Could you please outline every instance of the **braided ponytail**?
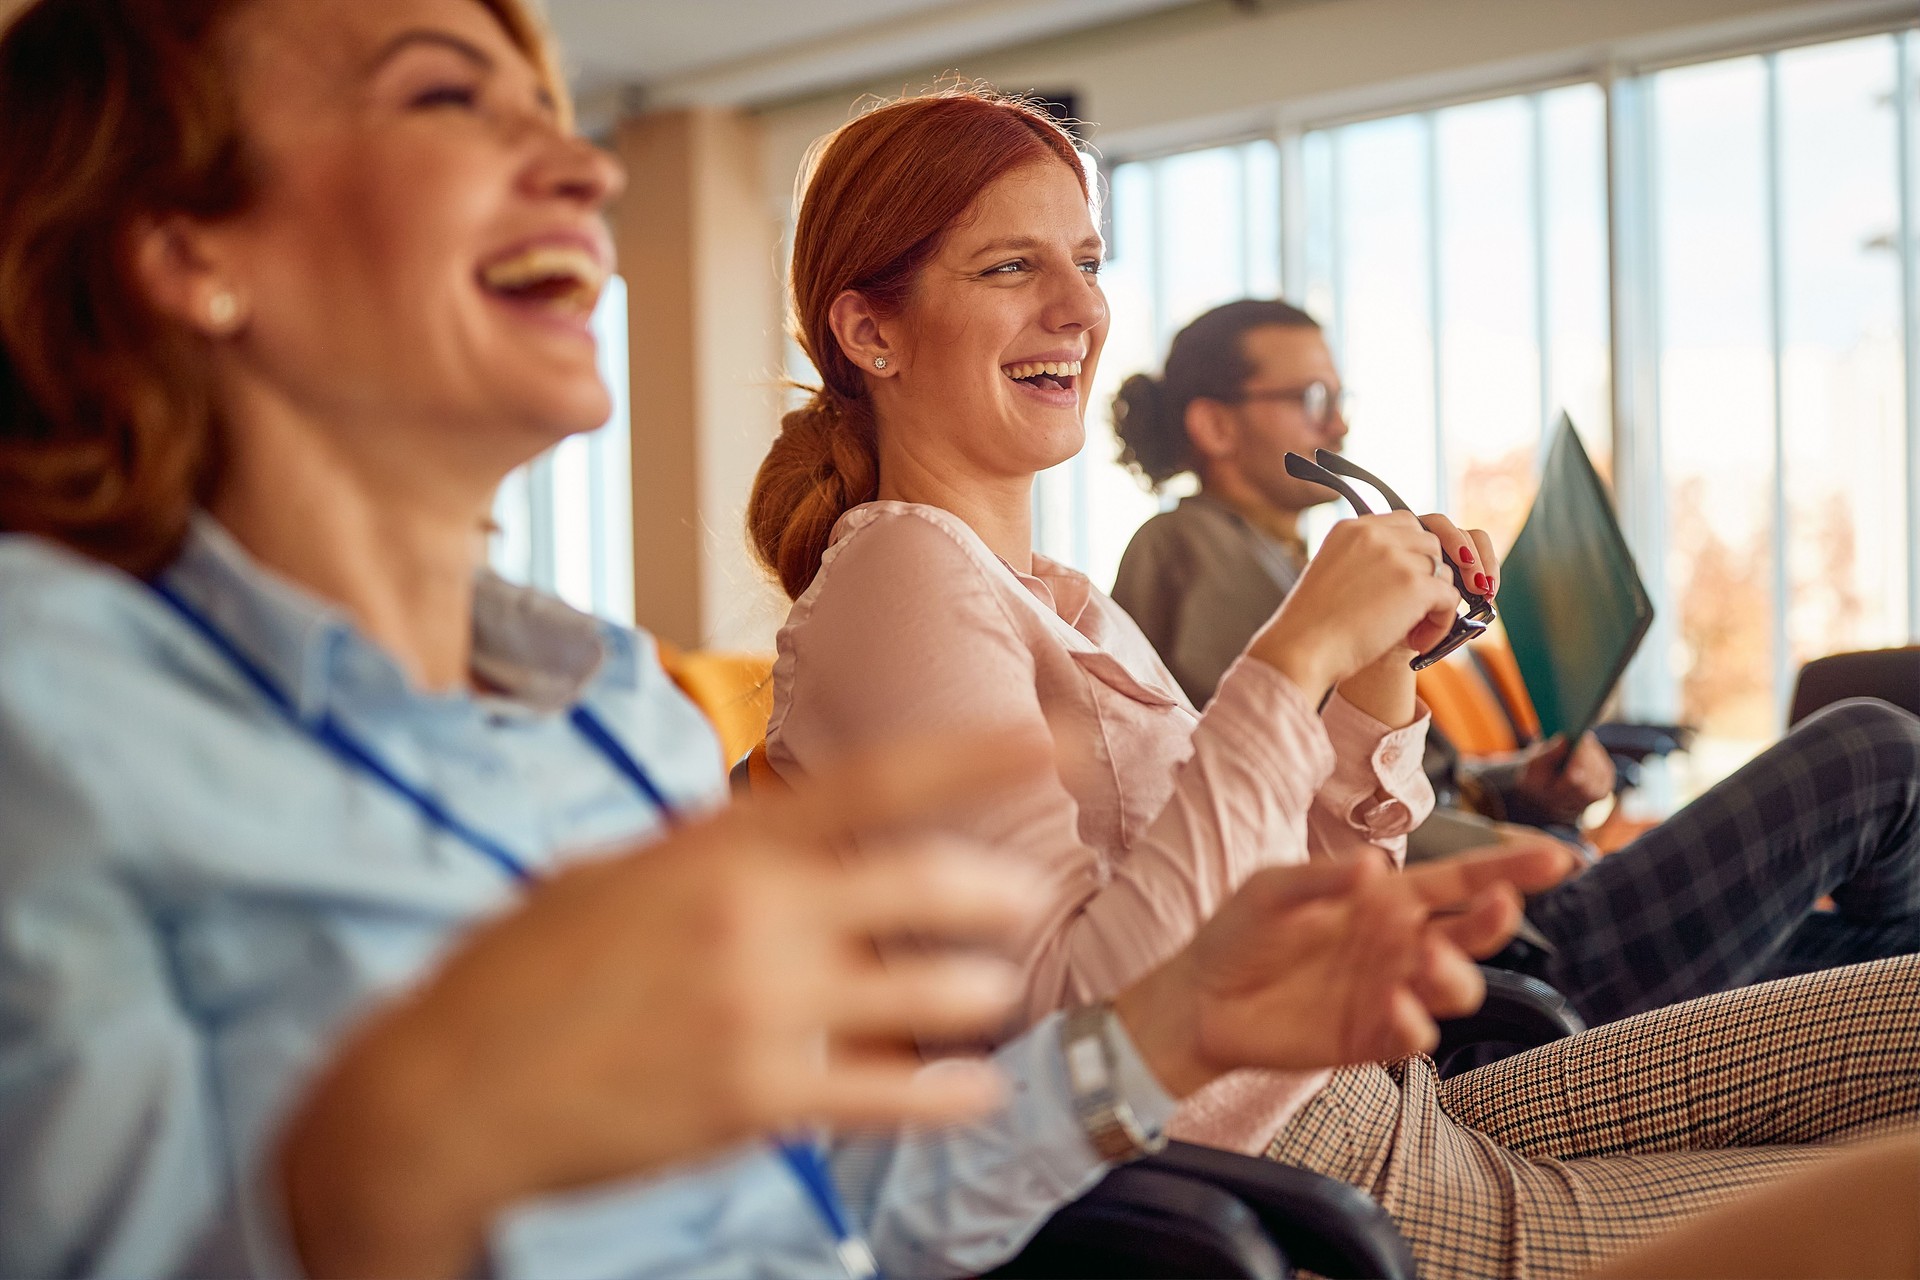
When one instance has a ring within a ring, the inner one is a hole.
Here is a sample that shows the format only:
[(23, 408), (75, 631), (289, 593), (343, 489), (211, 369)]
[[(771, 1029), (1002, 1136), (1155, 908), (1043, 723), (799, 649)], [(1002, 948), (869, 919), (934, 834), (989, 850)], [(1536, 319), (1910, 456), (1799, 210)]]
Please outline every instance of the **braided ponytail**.
[(757, 473), (747, 509), (748, 531), (758, 555), (774, 572), (790, 598), (797, 598), (809, 585), (830, 542), (833, 527), (845, 512), (877, 496), (878, 466), (869, 401), (848, 401), (825, 389), (814, 392), (807, 405), (783, 415), (780, 432)]

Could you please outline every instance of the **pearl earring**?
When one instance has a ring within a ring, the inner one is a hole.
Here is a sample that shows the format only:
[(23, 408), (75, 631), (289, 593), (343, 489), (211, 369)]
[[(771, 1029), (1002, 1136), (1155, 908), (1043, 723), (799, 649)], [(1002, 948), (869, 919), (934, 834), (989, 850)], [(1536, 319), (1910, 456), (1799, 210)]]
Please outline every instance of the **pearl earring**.
[(210, 297), (207, 307), (209, 320), (215, 329), (224, 333), (232, 327), (239, 315), (239, 303), (232, 291), (222, 290)]
[(873, 364), (876, 370), (882, 370), (886, 369), (888, 362), (887, 358), (883, 356), (878, 356), (873, 359)]

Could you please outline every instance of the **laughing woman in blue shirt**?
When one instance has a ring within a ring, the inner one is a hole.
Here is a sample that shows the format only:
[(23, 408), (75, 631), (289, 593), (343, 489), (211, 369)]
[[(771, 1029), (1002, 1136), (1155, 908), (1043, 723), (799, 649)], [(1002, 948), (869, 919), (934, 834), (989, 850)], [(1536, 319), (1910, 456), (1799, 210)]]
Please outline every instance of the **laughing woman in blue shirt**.
[[(608, 415), (586, 321), (611, 264), (601, 210), (622, 182), (612, 161), (574, 135), (541, 31), (517, 0), (38, 0), (0, 42), (0, 1274), (819, 1274), (862, 1265), (859, 1233), (898, 1275), (990, 1267), (1106, 1168), (1097, 1150), (1150, 1141), (1178, 1095), (1235, 1066), (1313, 1067), (1408, 1052), (1479, 996), (1464, 950), (1496, 947), (1517, 920), (1517, 896), (1566, 870), (1549, 849), (1399, 878), (1365, 866), (1260, 873), (1188, 948), (1108, 1006), (1049, 1020), (980, 1066), (921, 1073), (906, 1045), (916, 1033), (965, 1041), (997, 1027), (1012, 987), (1004, 971), (972, 951), (877, 967), (871, 941), (897, 933), (977, 943), (1025, 927), (1012, 873), (924, 844), (857, 870), (840, 867), (832, 842), (972, 796), (1023, 763), (946, 749), (853, 767), (807, 794), (718, 813), (722, 768), (710, 731), (663, 677), (647, 640), (485, 575), (482, 531), (494, 488), (512, 468)], [(1112, 1093), (1097, 1130), (1067, 1081), (1063, 1047), (1098, 1045)], [(812, 1148), (749, 1141), (820, 1124), (879, 1133), (838, 1147), (830, 1173)], [(971, 1117), (970, 1123), (889, 1138), (887, 1125)]]

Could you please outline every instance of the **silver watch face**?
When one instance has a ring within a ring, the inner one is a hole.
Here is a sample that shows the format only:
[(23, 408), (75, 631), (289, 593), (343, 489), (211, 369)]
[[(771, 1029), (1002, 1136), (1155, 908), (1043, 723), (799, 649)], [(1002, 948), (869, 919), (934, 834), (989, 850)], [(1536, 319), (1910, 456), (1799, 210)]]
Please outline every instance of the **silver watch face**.
[(1117, 1094), (1117, 1059), (1109, 1033), (1113, 1016), (1110, 1006), (1104, 1004), (1075, 1009), (1062, 1021), (1061, 1045), (1076, 1115), (1090, 1144), (1102, 1159), (1113, 1163), (1137, 1158), (1164, 1147), (1164, 1138), (1152, 1139), (1143, 1131), (1130, 1105)]

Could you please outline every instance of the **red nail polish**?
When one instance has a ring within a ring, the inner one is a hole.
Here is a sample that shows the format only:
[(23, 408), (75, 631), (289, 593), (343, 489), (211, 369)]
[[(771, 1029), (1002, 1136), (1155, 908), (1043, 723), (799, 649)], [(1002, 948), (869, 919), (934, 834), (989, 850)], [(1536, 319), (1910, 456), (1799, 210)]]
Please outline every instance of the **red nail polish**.
[(1487, 592), (1491, 585), (1491, 580), (1485, 573), (1475, 573), (1475, 582), (1477, 590), (1483, 594)]
[(1474, 563), (1474, 557), (1472, 551), (1468, 548), (1464, 547), (1460, 550), (1458, 558), (1460, 563), (1465, 564), (1470, 564)]

